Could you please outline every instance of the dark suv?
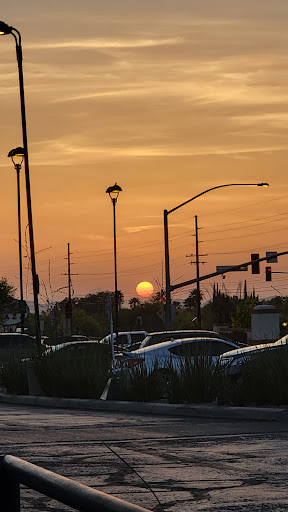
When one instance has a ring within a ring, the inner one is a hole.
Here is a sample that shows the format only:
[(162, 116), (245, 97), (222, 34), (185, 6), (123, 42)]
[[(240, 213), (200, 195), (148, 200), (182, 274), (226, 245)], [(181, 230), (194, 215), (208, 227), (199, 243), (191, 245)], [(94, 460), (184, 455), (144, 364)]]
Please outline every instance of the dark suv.
[(23, 357), (30, 357), (37, 354), (37, 343), (35, 338), (26, 334), (18, 333), (0, 333), (0, 361), (5, 361), (12, 357), (22, 358)]

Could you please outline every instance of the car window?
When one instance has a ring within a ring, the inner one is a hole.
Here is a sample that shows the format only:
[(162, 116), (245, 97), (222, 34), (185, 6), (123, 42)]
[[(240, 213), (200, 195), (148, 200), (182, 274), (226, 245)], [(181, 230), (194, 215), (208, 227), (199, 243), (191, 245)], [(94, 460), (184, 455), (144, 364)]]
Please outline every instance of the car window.
[(1, 336), (0, 339), (0, 349), (8, 348), (11, 342), (11, 340), (10, 336)]
[(196, 341), (194, 341), (190, 343), (182, 343), (178, 345), (172, 347), (167, 350), (173, 354), (179, 356), (187, 357), (191, 357), (203, 355), (208, 355), (209, 345), (208, 347), (206, 342)]
[(132, 343), (134, 343), (142, 341), (145, 335), (146, 334), (140, 333), (133, 333), (132, 331), (131, 336)]
[(231, 351), (234, 347), (229, 344), (222, 341), (217, 342), (215, 341), (210, 343), (212, 344), (211, 345), (212, 355), (220, 355), (226, 352)]
[(190, 343), (183, 343), (170, 348), (169, 347), (169, 351), (173, 354), (179, 356), (191, 357), (198, 356), (217, 356), (229, 350), (231, 346), (223, 342), (218, 342), (211, 340), (203, 340), (199, 339)]
[(11, 340), (11, 347), (29, 349), (36, 347), (36, 341), (32, 338), (26, 338), (19, 336), (20, 337), (16, 336)]
[(175, 338), (174, 334), (162, 333), (156, 333), (158, 334), (154, 336), (152, 335), (144, 339), (142, 343), (141, 344), (141, 348), (143, 348), (147, 346), (152, 346), (152, 345), (167, 341), (169, 341), (173, 335), (174, 340)]
[(36, 340), (33, 338), (29, 336), (15, 335), (12, 334), (10, 335), (0, 337), (0, 348), (8, 348), (14, 349), (12, 348), (19, 349), (34, 349), (37, 347)]
[(127, 334), (123, 334), (122, 332), (122, 334), (118, 333), (117, 340), (117, 344), (122, 345), (124, 345), (128, 343), (128, 336)]
[(82, 343), (77, 343), (69, 345), (64, 346), (57, 351), (57, 350), (53, 353), (57, 354), (58, 352), (62, 357), (62, 355), (66, 357), (72, 356), (75, 357), (87, 356), (93, 353), (97, 348), (97, 343), (90, 343), (84, 342)]

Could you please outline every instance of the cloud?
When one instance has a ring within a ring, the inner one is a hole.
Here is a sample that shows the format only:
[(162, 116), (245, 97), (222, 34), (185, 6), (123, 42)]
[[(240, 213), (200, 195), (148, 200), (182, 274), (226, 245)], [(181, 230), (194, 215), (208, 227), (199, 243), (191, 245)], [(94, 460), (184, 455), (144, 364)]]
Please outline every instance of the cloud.
[(270, 125), (279, 128), (287, 129), (288, 121), (288, 112), (280, 112), (268, 113), (262, 112), (264, 113), (258, 113), (245, 115), (233, 116), (233, 120), (237, 121), (237, 123), (246, 126), (251, 126), (255, 124), (261, 124), (262, 130), (265, 125)]
[(106, 240), (107, 237), (106, 237), (102, 235), (90, 234), (82, 234), (84, 233), (80, 234), (80, 238), (85, 239), (83, 240), (96, 241), (101, 241)]
[(111, 49), (134, 48), (140, 48), (160, 46), (168, 46), (182, 43), (183, 39), (179, 37), (173, 37), (175, 38), (153, 39), (132, 39), (122, 40), (120, 39), (110, 40), (98, 38), (94, 39), (87, 39), (71, 41), (64, 41), (41, 43), (31, 43), (25, 46), (26, 48), (33, 49), (61, 49), (65, 48), (78, 49), (89, 49), (93, 50), (98, 49)]
[(129, 233), (136, 233), (149, 230), (152, 230), (156, 228), (158, 229), (160, 226), (162, 229), (162, 224), (161, 226), (157, 224), (155, 225), (147, 225), (137, 226), (125, 227), (124, 230), (125, 231)]
[[(235, 156), (280, 151), (284, 151), (288, 149), (288, 144), (251, 145), (229, 144), (216, 146), (195, 144), (195, 146), (184, 145), (180, 143), (172, 147), (170, 144), (159, 146), (125, 146), (125, 139), (122, 146), (113, 146), (105, 145), (101, 146), (87, 145), (87, 141), (78, 137), (70, 137), (69, 140), (63, 139), (43, 141), (36, 143), (31, 143), (30, 158), (32, 164), (37, 165), (56, 165), (65, 166), (92, 163), (99, 161), (126, 158), (149, 158), (172, 157), (189, 157), (213, 155)], [(8, 166), (6, 163), (0, 166)]]

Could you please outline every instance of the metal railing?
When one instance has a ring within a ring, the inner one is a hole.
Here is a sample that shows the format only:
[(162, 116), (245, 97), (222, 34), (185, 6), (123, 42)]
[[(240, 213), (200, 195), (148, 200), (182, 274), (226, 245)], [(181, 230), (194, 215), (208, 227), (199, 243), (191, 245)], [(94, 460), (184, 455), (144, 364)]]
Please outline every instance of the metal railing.
[(4, 512), (20, 512), (20, 484), (26, 485), (25, 486), (51, 498), (76, 510), (86, 512), (152, 512), (147, 509), (130, 503), (99, 491), (47, 470), (12, 455), (0, 456), (0, 510)]

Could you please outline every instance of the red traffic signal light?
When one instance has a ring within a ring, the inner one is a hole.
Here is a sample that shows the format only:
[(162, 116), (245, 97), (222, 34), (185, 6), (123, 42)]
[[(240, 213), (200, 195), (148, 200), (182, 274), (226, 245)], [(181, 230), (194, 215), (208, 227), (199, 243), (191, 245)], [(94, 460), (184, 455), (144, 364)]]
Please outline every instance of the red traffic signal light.
[(257, 262), (253, 261), (259, 259), (259, 254), (254, 254), (256, 253), (252, 254), (251, 255), (251, 260), (252, 264), (251, 266), (252, 274), (260, 274), (260, 266), (259, 261)]
[(266, 267), (266, 281), (271, 281), (272, 278), (271, 273), (272, 275), (272, 271), (271, 267)]

